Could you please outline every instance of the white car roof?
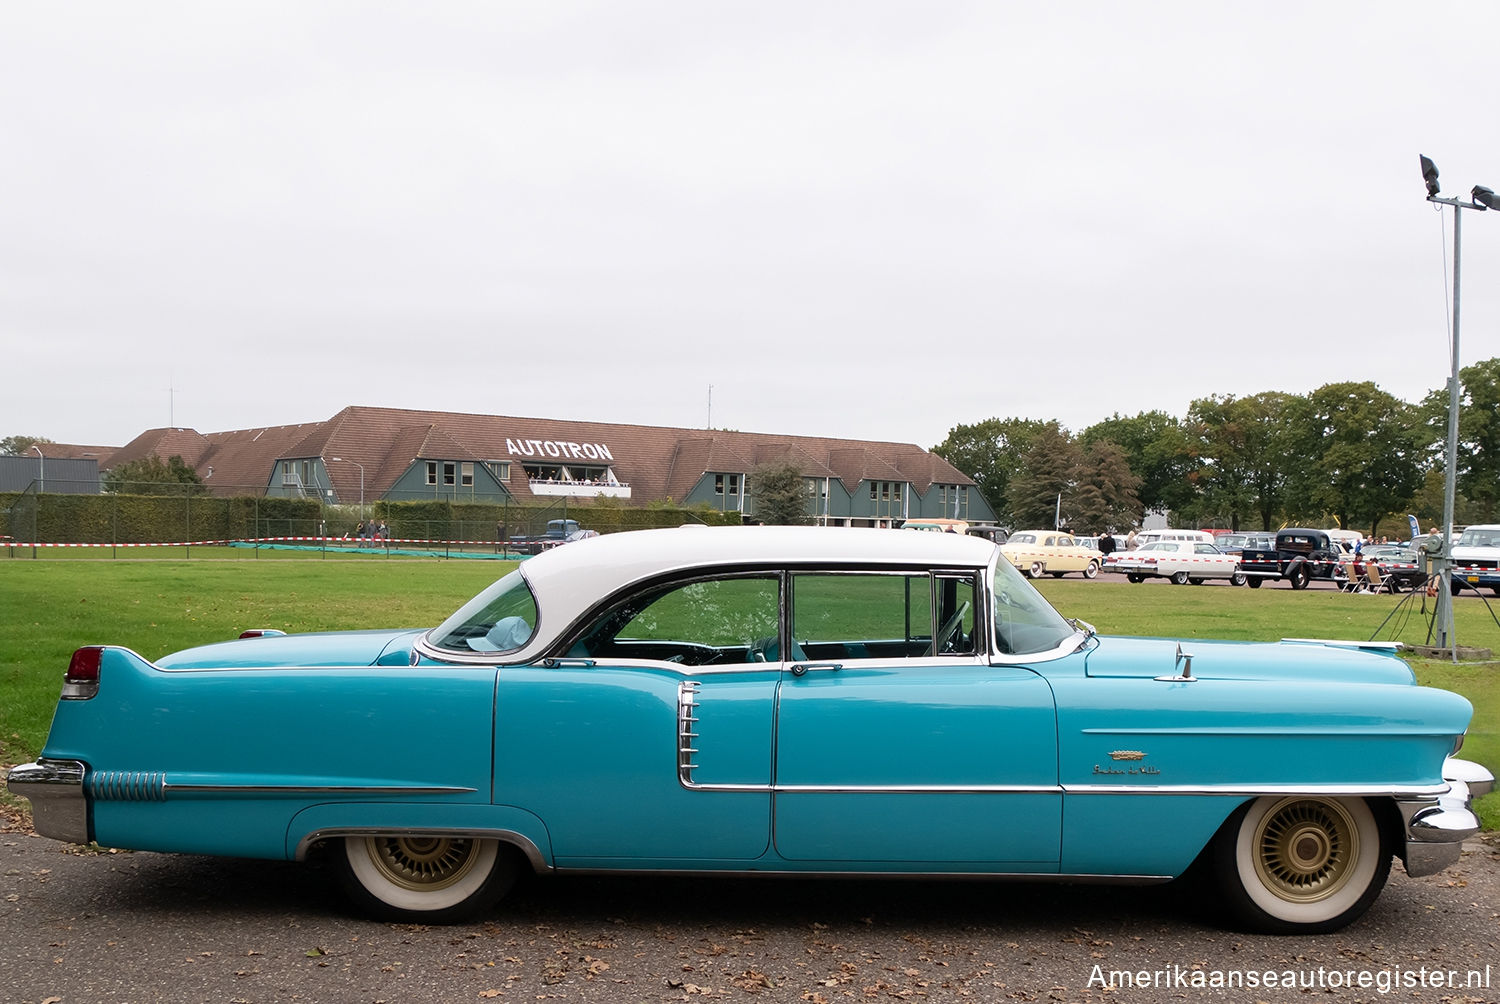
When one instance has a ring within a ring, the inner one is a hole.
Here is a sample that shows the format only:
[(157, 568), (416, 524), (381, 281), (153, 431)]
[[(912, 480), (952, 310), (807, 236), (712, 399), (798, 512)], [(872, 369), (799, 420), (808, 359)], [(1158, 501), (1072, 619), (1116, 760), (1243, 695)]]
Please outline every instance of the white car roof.
[(909, 567), (988, 568), (999, 549), (988, 539), (960, 534), (907, 532), (885, 529), (766, 526), (718, 527), (691, 525), (670, 529), (635, 531), (602, 535), (556, 547), (522, 563), (521, 571), (535, 594), (540, 618), (537, 632), (513, 658), (524, 660), (552, 644), (561, 633), (602, 600), (630, 584), (696, 567), (770, 567), (847, 565)]

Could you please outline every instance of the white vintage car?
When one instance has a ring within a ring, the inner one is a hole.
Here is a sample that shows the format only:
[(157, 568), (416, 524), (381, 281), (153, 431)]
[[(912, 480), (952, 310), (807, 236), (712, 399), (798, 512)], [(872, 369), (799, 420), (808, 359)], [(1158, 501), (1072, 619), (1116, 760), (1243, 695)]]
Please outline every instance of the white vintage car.
[(1108, 570), (1124, 573), (1130, 582), (1139, 583), (1150, 577), (1167, 577), (1175, 584), (1200, 584), (1211, 578), (1227, 579), (1233, 585), (1243, 585), (1246, 581), (1238, 556), (1221, 552), (1214, 544), (1183, 540), (1161, 540), (1146, 544), (1134, 550), (1113, 555)]
[(1045, 574), (1060, 577), (1068, 572), (1080, 572), (1087, 578), (1094, 578), (1104, 564), (1104, 555), (1098, 549), (1083, 546), (1070, 534), (1060, 531), (1029, 530), (1013, 533), (1001, 547), (1001, 552), (1013, 566), (1032, 578), (1037, 578)]

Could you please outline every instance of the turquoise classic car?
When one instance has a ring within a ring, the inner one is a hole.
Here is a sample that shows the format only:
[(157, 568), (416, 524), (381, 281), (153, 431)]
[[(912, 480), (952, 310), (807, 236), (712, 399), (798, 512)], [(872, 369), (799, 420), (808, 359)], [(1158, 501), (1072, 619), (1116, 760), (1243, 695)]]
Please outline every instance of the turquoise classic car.
[(1360, 915), (1380, 892), (1396, 857), (1411, 876), (1432, 873), (1458, 860), (1461, 841), (1479, 828), (1469, 800), (1494, 782), (1485, 768), (1455, 758), (1473, 710), (1461, 696), (1417, 686), (1407, 665), (1387, 654), (1314, 643), (1247, 644), (1103, 636), (1056, 613), (990, 542), (974, 537), (847, 528), (685, 528), (596, 537), (531, 558), (431, 630), (257, 636), (194, 649), (151, 662), (123, 648), (91, 645), (74, 654), (42, 758), (12, 771), (9, 788), (33, 801), (36, 830), (57, 839), (149, 850), (297, 860), (322, 847), (353, 900), (378, 917), (427, 922), (458, 921), (491, 908), (523, 870), (1008, 877), (1032, 881), (1170, 881), (1199, 861), (1240, 923), (1265, 931), (1332, 931)]

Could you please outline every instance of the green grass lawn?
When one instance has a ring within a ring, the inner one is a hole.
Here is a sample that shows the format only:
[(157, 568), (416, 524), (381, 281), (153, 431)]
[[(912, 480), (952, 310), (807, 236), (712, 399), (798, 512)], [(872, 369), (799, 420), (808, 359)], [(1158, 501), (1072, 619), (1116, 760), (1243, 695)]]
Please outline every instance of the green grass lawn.
[[(242, 559), (217, 549), (204, 558), (188, 560), (0, 560), (0, 762), (14, 763), (35, 757), (44, 740), (70, 653), (82, 644), (122, 644), (151, 659), (185, 647), (229, 639), (248, 628), (271, 627), (290, 632), (432, 626), (514, 565), (496, 561), (447, 561), (289, 552), (246, 552)], [(1043, 579), (1036, 585), (1065, 616), (1084, 618), (1104, 633), (1270, 641), (1285, 637), (1392, 639), (1418, 645), (1425, 641), (1432, 600), (1401, 603), (1401, 597), (1348, 595), (1317, 587), (1299, 592), (1277, 584), (1254, 590), (1217, 584), (1183, 588), (1155, 582), (1132, 584), (1107, 576), (1095, 581)], [(1465, 694), (1477, 709), (1463, 755), (1500, 769), (1500, 665), (1412, 660), (1420, 682)], [(1458, 643), (1500, 650), (1500, 629), (1484, 602), (1469, 591), (1454, 601)], [(1491, 795), (1482, 806), (1489, 828), (1500, 828), (1500, 795)]]

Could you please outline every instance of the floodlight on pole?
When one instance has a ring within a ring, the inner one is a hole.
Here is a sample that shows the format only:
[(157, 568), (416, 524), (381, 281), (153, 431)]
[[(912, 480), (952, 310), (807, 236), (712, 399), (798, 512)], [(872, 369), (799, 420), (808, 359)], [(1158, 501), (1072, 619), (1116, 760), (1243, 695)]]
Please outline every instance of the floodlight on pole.
[(34, 443), (31, 448), (37, 452), (39, 457), (38, 495), (44, 493), (45, 489), (45, 456), (38, 445)]
[(1420, 162), (1429, 202), (1453, 206), (1455, 210), (1451, 343), (1451, 371), (1449, 381), (1449, 408), (1445, 463), (1444, 500), (1442, 549), (1433, 564), (1438, 579), (1435, 618), (1437, 648), (1449, 650), (1453, 661), (1458, 659), (1452, 605), (1452, 554), (1456, 484), (1458, 421), (1460, 394), (1460, 352), (1461, 226), (1462, 210), (1500, 209), (1500, 198), (1488, 187), (1474, 186), (1470, 201), (1439, 197), (1438, 169), (1432, 160), (1422, 154)]
[(353, 464), (359, 469), (360, 475), (360, 494), (359, 498), (360, 512), (361, 517), (363, 517), (364, 511), (364, 466), (358, 462), (338, 457), (331, 457), (330, 460), (337, 462), (345, 462)]

